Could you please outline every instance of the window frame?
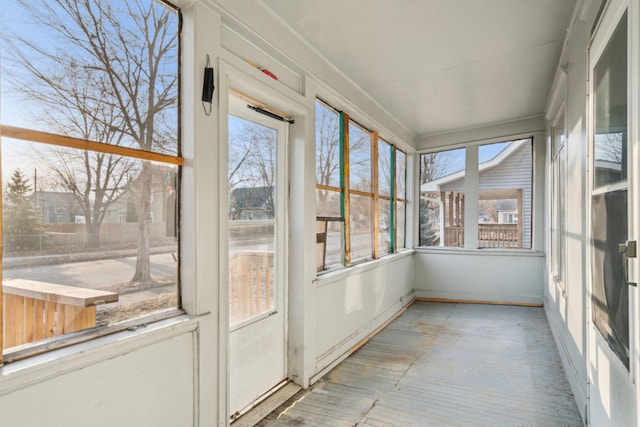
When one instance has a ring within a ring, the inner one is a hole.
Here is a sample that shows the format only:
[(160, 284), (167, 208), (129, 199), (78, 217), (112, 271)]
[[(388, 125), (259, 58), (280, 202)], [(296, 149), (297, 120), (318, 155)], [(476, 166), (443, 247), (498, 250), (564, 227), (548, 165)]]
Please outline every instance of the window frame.
[[(567, 136), (566, 113), (566, 105), (563, 100), (551, 126), (550, 163), (551, 186), (550, 193), (550, 234), (551, 270), (554, 281), (563, 293), (566, 289), (567, 243), (568, 242), (566, 230), (561, 228), (561, 224), (567, 225), (566, 204), (566, 197), (560, 197), (567, 194), (566, 189), (568, 175), (567, 164)], [(557, 142), (556, 137), (562, 135), (562, 143), (556, 147)], [(562, 133), (556, 133), (557, 129)]]
[[(20, 142), (33, 143), (44, 146), (55, 146), (89, 152), (95, 152), (120, 156), (142, 161), (147, 161), (177, 167), (175, 180), (177, 190), (175, 220), (175, 230), (177, 242), (177, 255), (179, 260), (182, 247), (180, 240), (180, 221), (182, 186), (182, 172), (185, 165), (185, 159), (182, 154), (182, 105), (181, 101), (182, 83), (182, 73), (181, 60), (183, 51), (182, 26), (182, 13), (181, 9), (165, 0), (149, 0), (167, 8), (177, 15), (176, 54), (176, 155), (116, 145), (49, 132), (0, 123), (0, 137), (14, 140)], [(13, 347), (8, 351), (4, 347), (4, 313), (3, 309), (4, 297), (3, 287), (0, 282), (0, 366), (70, 346), (86, 342), (127, 330), (134, 330), (140, 327), (184, 314), (181, 302), (182, 291), (180, 262), (176, 264), (176, 288), (177, 306), (158, 310), (145, 315), (124, 320), (111, 325), (97, 326)], [(4, 200), (0, 197), (0, 250), (3, 242), (2, 217)], [(3, 271), (3, 257), (0, 257), (0, 279)]]
[[(473, 245), (466, 241), (472, 236), (465, 231), (464, 242), (463, 246), (416, 246), (422, 250), (443, 250), (447, 251), (465, 249), (463, 250), (492, 251), (499, 250), (507, 252), (519, 251), (532, 253), (536, 252), (534, 242), (535, 238), (534, 231), (536, 208), (535, 202), (537, 189), (536, 178), (536, 142), (537, 136), (533, 133), (524, 133), (509, 136), (456, 144), (435, 147), (427, 150), (423, 150), (418, 153), (419, 159), (419, 173), (422, 174), (422, 156), (434, 153), (451, 151), (461, 149), (465, 150), (465, 165), (463, 169), (451, 173), (463, 172), (464, 181), (462, 198), (464, 199), (460, 214), (465, 228), (471, 220), (475, 224), (474, 228), (478, 226), (478, 219), (471, 217), (470, 210), (465, 208), (468, 202), (477, 205), (480, 199), (479, 194), (479, 187), (480, 175), (478, 157), (478, 151), (481, 146), (493, 144), (529, 140), (528, 145), (531, 151), (531, 207), (529, 236), (530, 242), (530, 247), (503, 247), (493, 248), (481, 247), (477, 244)], [(468, 184), (478, 194), (472, 200), (468, 200), (467, 193)], [(474, 242), (478, 243), (478, 234), (476, 230)], [(473, 177), (472, 183), (467, 183), (467, 177)], [(421, 222), (418, 214), (418, 231), (419, 233)], [(421, 193), (420, 183), (417, 194)]]
[[(398, 252), (396, 241), (398, 225), (395, 210), (398, 201), (405, 205), (404, 239), (406, 243), (406, 208), (408, 201), (406, 188), (407, 184), (406, 175), (408, 154), (386, 139), (380, 138), (378, 130), (371, 130), (350, 117), (348, 113), (335, 108), (321, 98), (316, 98), (316, 102), (335, 112), (339, 115), (340, 157), (340, 188), (318, 183), (316, 178), (316, 190), (332, 191), (340, 194), (340, 217), (327, 217), (318, 215), (316, 210), (316, 220), (328, 222), (342, 222), (341, 236), (342, 244), (342, 265), (326, 269), (317, 269), (318, 275), (328, 272), (379, 259)], [(351, 170), (349, 163), (351, 153), (349, 148), (350, 134), (349, 130), (350, 126), (356, 126), (370, 136), (371, 191), (367, 191), (351, 188)], [(371, 199), (372, 208), (371, 227), (371, 242), (372, 250), (371, 254), (353, 262), (351, 240), (352, 234), (351, 215), (352, 195), (359, 197), (367, 197)], [(390, 171), (390, 196), (381, 195), (379, 189), (379, 140), (389, 145)], [(379, 246), (380, 221), (379, 220), (380, 200), (388, 200), (390, 204), (390, 251), (381, 254)], [(405, 194), (403, 199), (396, 197), (395, 191), (399, 178), (395, 172), (396, 153), (399, 149), (405, 156), (404, 181)], [(326, 236), (318, 234), (317, 241), (326, 245)], [(323, 256), (323, 268), (325, 260)]]

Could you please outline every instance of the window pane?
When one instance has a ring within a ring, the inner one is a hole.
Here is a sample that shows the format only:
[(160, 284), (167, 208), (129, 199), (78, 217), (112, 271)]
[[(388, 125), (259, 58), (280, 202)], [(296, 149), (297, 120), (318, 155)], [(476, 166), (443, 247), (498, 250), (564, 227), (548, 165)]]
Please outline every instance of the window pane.
[(351, 194), (350, 205), (351, 256), (351, 261), (355, 262), (366, 259), (372, 258), (372, 221), (373, 207), (372, 198), (370, 197)]
[(390, 196), (391, 194), (391, 146), (382, 140), (379, 140), (378, 147), (378, 175), (379, 195)]
[(336, 221), (329, 221), (327, 224), (327, 233), (325, 255), (325, 270), (342, 266), (342, 254), (343, 250), (342, 239), (344, 223)]
[(567, 161), (566, 156), (566, 150), (563, 146), (558, 156), (558, 183), (557, 200), (558, 216), (556, 220), (558, 228), (557, 227), (558, 238), (556, 255), (557, 261), (557, 274), (559, 279), (564, 283), (566, 282), (565, 270), (567, 226), (566, 219), (566, 204), (565, 200), (566, 188), (566, 178), (567, 170), (566, 165)]
[(4, 319), (6, 348), (57, 336), (98, 325), (112, 324), (144, 315), (164, 308), (177, 307), (177, 201), (179, 197), (178, 167), (155, 163), (113, 155), (19, 141), (2, 138), (2, 160), (3, 180), (7, 185), (3, 198), (3, 290), (5, 301)]
[(465, 148), (424, 154), (420, 158), (420, 185), (419, 242), (420, 246), (463, 246), (464, 228), (463, 228), (465, 161)]
[[(0, 121), (4, 124), (69, 136), (108, 144), (176, 155), (178, 150), (178, 13), (156, 1), (139, 1), (125, 7), (122, 1), (73, 2), (73, 6), (61, 6), (56, 2), (3, 2), (3, 29), (11, 41), (0, 43), (3, 61), (0, 78), (2, 85), (0, 102), (3, 106)], [(42, 3), (57, 15), (55, 20), (44, 10)]]
[(478, 216), (479, 247), (524, 248), (531, 248), (531, 242), (532, 170), (532, 141), (527, 139), (517, 141), (489, 144), (480, 146), (478, 151), (479, 157), (479, 185)]
[(627, 21), (626, 14), (618, 26), (608, 45), (594, 69), (594, 84), (595, 88), (594, 109), (595, 132), (594, 143), (594, 183), (595, 187), (603, 186), (626, 180), (627, 176), (627, 34), (626, 29)]
[(379, 228), (378, 232), (379, 238), (379, 252), (381, 256), (391, 251), (390, 241), (391, 237), (391, 204), (390, 200), (382, 199), (382, 197), (379, 201), (379, 212), (378, 216), (379, 220)]
[(274, 281), (275, 274), (274, 257), (275, 228), (274, 224), (249, 224), (230, 221), (229, 250), (229, 291), (230, 327), (244, 321), (275, 309), (275, 303), (276, 299)]
[(551, 225), (550, 229), (551, 239), (551, 269), (557, 279), (564, 283), (566, 282), (564, 271), (565, 257), (566, 223), (565, 215), (566, 175), (565, 121), (564, 113), (560, 113), (552, 130), (553, 144), (554, 145), (551, 172), (552, 172), (551, 207)]
[(371, 141), (370, 134), (358, 126), (350, 122), (349, 127), (349, 162), (350, 188), (356, 190), (371, 192), (372, 188), (371, 149)]
[(272, 220), (275, 216), (275, 196), (274, 192), (276, 159), (277, 130), (264, 126), (230, 115), (229, 120), (229, 156), (228, 160), (229, 200), (229, 220)]
[(340, 115), (334, 110), (327, 107), (320, 102), (316, 102), (316, 180), (317, 184), (331, 186), (340, 188)]
[(322, 190), (317, 189), (316, 192), (317, 200), (317, 204), (316, 208), (317, 212), (317, 216), (328, 217), (341, 217), (341, 193), (336, 191)]
[(406, 248), (405, 234), (406, 212), (406, 204), (403, 202), (396, 202), (396, 248), (399, 249)]
[(396, 180), (395, 197), (401, 199), (406, 199), (406, 154), (397, 149), (395, 150), (396, 162), (395, 170), (396, 174)]

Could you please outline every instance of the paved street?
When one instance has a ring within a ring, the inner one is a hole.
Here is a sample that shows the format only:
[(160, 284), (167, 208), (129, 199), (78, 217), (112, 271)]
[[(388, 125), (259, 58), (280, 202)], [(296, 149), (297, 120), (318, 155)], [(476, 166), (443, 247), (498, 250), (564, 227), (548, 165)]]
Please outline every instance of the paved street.
[[(3, 279), (20, 278), (66, 285), (83, 287), (96, 289), (130, 280), (135, 270), (136, 256), (128, 257), (49, 265), (45, 265), (38, 267), (23, 267), (3, 269)], [(175, 277), (177, 269), (177, 264), (171, 253), (151, 255), (151, 275), (156, 278)]]

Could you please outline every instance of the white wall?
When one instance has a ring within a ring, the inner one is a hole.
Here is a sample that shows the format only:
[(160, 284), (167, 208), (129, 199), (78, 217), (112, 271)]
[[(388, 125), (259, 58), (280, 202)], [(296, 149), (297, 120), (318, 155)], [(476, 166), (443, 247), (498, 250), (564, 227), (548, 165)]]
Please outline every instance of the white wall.
[[(578, 1), (574, 18), (568, 34), (546, 113), (548, 132), (550, 136), (553, 121), (564, 102), (567, 125), (566, 146), (568, 159), (567, 186), (569, 190), (565, 194), (567, 234), (566, 250), (567, 256), (566, 277), (564, 288), (554, 280), (551, 270), (551, 260), (547, 259), (544, 276), (545, 282), (544, 304), (548, 319), (555, 339), (573, 392), (584, 419), (594, 426), (619, 426), (636, 425), (638, 406), (637, 386), (633, 386), (632, 377), (637, 377), (637, 353), (633, 354), (631, 373), (618, 360), (591, 321), (589, 285), (591, 265), (589, 257), (589, 228), (588, 215), (590, 194), (588, 152), (589, 139), (588, 134), (589, 107), (587, 93), (588, 50), (592, 39), (592, 30), (601, 1)], [(638, 1), (631, 1), (629, 13), (629, 31), (637, 35), (632, 44), (636, 43), (640, 19)], [(637, 317), (632, 314), (630, 318), (631, 326), (631, 346), (637, 345)], [(637, 293), (630, 287), (631, 307), (637, 306)], [(631, 114), (631, 129), (637, 129), (638, 115)], [(636, 87), (640, 73), (632, 74), (632, 87)], [(637, 70), (638, 64), (633, 65), (633, 59), (638, 60), (637, 55), (632, 55), (631, 70)], [(629, 109), (637, 111), (637, 105), (632, 103)], [(638, 167), (637, 157), (634, 166)]]
[(346, 355), (349, 350), (413, 300), (411, 289), (413, 268), (412, 250), (375, 262), (352, 267), (351, 270), (325, 274), (315, 281), (314, 311), (317, 315), (315, 336), (315, 371), (314, 380)]
[(542, 276), (544, 255), (540, 253), (532, 253), (476, 250), (418, 249), (414, 258), (414, 287), (416, 298), (437, 298), (441, 299), (536, 304), (542, 304), (543, 292), (542, 286), (543, 280)]
[(198, 416), (196, 401), (197, 366), (195, 360), (197, 349), (197, 322), (186, 320), (177, 321), (172, 320), (153, 325), (135, 337), (113, 336), (103, 338), (71, 348), (58, 350), (20, 362), (15, 362), (2, 368), (2, 379), (0, 383), (0, 421), (3, 426), (63, 426), (67, 427), (92, 425), (108, 427), (117, 425), (126, 426), (182, 426), (193, 425)]

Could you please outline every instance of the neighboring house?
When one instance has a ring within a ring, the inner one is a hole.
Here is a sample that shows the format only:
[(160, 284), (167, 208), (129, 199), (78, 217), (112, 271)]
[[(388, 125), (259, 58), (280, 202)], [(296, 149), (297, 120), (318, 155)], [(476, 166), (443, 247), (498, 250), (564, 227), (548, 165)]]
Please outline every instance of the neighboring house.
[[(175, 221), (175, 174), (173, 168), (159, 165), (152, 165), (152, 172), (150, 218), (152, 222)], [(103, 223), (114, 223), (137, 222), (138, 218), (136, 210), (136, 187), (134, 178), (126, 187), (115, 202), (109, 207)], [(173, 203), (168, 203), (171, 199)]]
[[(63, 223), (73, 223), (82, 224), (86, 223), (84, 212), (75, 195), (70, 192), (42, 191), (36, 191), (31, 196), (44, 224)], [(153, 166), (151, 193), (151, 222), (175, 221), (175, 177), (172, 168), (161, 166)], [(137, 221), (137, 213), (131, 214), (131, 210), (135, 210), (135, 202), (136, 198), (135, 189), (135, 184), (130, 184), (108, 208), (102, 224), (132, 222)]]
[[(531, 247), (532, 169), (532, 147), (530, 138), (513, 142), (493, 158), (478, 165), (478, 177), (479, 201), (489, 201), (495, 204), (496, 218), (491, 220), (489, 215), (479, 211), (479, 223), (517, 224), (518, 246), (527, 248)], [(448, 228), (455, 228), (457, 235), (462, 236), (463, 232), (465, 170), (439, 178), (421, 185), (421, 197), (425, 200), (432, 213), (432, 222), (440, 231), (440, 236), (444, 236)], [(453, 246), (462, 245), (462, 240), (458, 238)], [(522, 213), (518, 212), (518, 206), (522, 206)], [(446, 245), (441, 238), (440, 245)]]
[(230, 205), (229, 207), (231, 220), (260, 220), (273, 218), (274, 209), (273, 186), (266, 186), (264, 187), (254, 187), (236, 188), (231, 192), (230, 199)]
[(44, 224), (67, 223), (75, 223), (77, 217), (84, 217), (83, 211), (77, 199), (73, 193), (67, 192), (41, 191), (35, 191), (31, 196), (38, 213)]
[(518, 216), (518, 212), (517, 205), (518, 201), (514, 199), (507, 199), (503, 200), (496, 200), (496, 210), (497, 222), (500, 224), (517, 224)]

